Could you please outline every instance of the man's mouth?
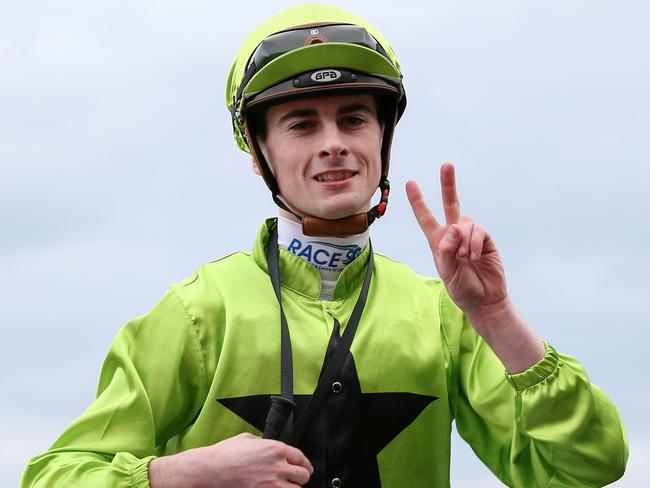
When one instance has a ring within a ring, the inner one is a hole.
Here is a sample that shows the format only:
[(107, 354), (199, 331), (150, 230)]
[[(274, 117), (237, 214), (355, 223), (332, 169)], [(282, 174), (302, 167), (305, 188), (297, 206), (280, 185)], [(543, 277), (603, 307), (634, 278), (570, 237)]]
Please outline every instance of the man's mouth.
[(314, 177), (318, 182), (329, 182), (345, 180), (354, 176), (356, 172), (349, 170), (337, 170), (335, 171), (330, 171), (324, 172), (319, 174)]

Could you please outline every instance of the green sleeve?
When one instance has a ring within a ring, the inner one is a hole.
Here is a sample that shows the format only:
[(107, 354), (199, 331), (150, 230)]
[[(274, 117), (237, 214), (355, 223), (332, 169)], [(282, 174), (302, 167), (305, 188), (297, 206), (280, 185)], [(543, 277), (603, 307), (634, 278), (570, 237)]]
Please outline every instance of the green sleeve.
[(624, 471), (628, 454), (627, 441), (617, 409), (604, 393), (590, 382), (583, 367), (572, 357), (560, 354), (547, 344), (547, 352), (539, 362), (522, 373), (509, 375), (491, 349), (478, 335), (463, 314), (443, 291), (441, 302), (441, 316), (451, 355), (456, 386), (451, 402), (458, 432), (470, 445), (483, 462), (507, 485), (513, 487), (601, 487), (621, 477)]
[(91, 488), (96, 487), (127, 488), (148, 487), (148, 464), (169, 438), (189, 425), (199, 410), (207, 393), (205, 366), (202, 349), (192, 319), (171, 289), (156, 306), (145, 315), (126, 324), (113, 341), (102, 368), (96, 399), (84, 413), (70, 424), (61, 436), (48, 451), (33, 458), (29, 463), (23, 475), (21, 487), (71, 487)]

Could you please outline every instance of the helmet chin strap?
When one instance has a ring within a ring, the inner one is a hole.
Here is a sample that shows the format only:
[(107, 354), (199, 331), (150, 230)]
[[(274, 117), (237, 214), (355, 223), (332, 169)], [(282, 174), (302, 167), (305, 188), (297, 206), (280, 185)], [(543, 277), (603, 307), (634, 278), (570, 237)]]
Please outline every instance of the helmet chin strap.
[(360, 234), (366, 231), (373, 222), (384, 214), (387, 206), (390, 189), (390, 184), (387, 178), (382, 177), (379, 187), (381, 191), (380, 202), (368, 211), (337, 219), (327, 219), (305, 214), (301, 215), (292, 209), (273, 191), (273, 200), (279, 207), (295, 216), (302, 223), (302, 233), (308, 236), (331, 237), (342, 237), (352, 235)]

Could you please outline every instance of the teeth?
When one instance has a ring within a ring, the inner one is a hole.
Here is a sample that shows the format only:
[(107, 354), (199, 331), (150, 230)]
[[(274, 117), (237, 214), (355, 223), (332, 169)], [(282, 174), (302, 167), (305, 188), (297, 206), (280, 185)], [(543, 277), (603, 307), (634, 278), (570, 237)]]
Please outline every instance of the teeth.
[(348, 171), (342, 171), (340, 172), (330, 172), (319, 175), (316, 177), (317, 181), (322, 182), (336, 181), (345, 179), (351, 176), (353, 174)]

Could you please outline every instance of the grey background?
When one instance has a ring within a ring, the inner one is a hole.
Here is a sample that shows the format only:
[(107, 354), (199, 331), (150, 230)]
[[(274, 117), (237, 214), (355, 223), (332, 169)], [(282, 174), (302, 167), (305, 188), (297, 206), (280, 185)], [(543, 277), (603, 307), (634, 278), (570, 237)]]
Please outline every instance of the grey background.
[[(145, 312), (163, 293), (167, 285), (185, 277), (204, 262), (250, 246), (262, 218), (275, 212), (264, 185), (251, 171), (249, 159), (234, 146), (222, 93), (229, 64), (246, 32), (289, 2), (176, 2), (0, 1), (0, 372), (0, 486), (16, 486), (27, 459), (44, 450), (92, 400), (101, 363), (113, 336), (128, 319)], [(650, 477), (650, 424), (645, 414), (649, 400), (644, 372), (650, 307), (648, 278), (649, 142), (649, 3), (641, 1), (390, 1), (331, 2), (350, 9), (376, 24), (393, 43), (404, 69), (410, 104), (397, 132), (393, 153), (391, 202), (386, 217), (371, 228), (376, 249), (427, 274), (436, 274), (429, 251), (409, 210), (403, 187), (408, 178), (420, 181), (439, 216), (438, 166), (447, 159), (456, 163), (463, 210), (489, 229), (503, 253), (512, 297), (533, 327), (556, 347), (581, 359), (594, 382), (610, 394), (622, 413), (630, 441), (628, 473), (615, 486), (642, 487)], [(455, 436), (451, 479), (455, 486), (489, 487), (502, 486)]]

